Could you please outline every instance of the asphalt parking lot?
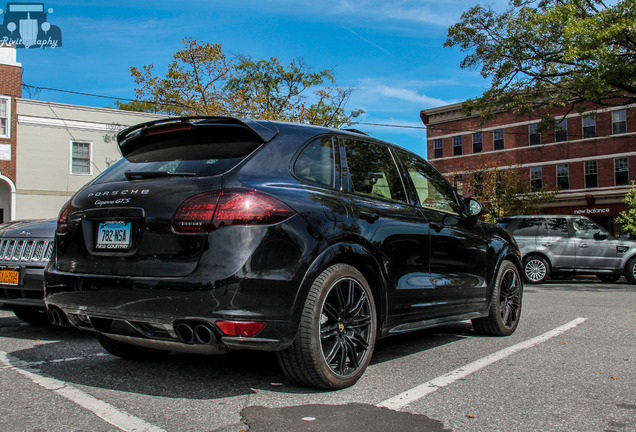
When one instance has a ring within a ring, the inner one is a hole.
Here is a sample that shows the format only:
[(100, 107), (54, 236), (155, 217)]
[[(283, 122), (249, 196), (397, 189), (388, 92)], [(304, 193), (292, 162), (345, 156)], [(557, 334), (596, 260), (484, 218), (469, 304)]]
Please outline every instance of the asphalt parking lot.
[(516, 333), (506, 338), (481, 337), (474, 334), (469, 322), (380, 340), (366, 375), (352, 388), (328, 393), (292, 385), (279, 370), (273, 355), (266, 353), (238, 352), (212, 357), (178, 354), (146, 363), (124, 361), (105, 353), (90, 334), (67, 328), (37, 327), (23, 324), (9, 311), (0, 309), (0, 431), (319, 431), (342, 430), (390, 431), (636, 431), (636, 288), (622, 280), (615, 284), (604, 284), (591, 277), (526, 287), (522, 320)]

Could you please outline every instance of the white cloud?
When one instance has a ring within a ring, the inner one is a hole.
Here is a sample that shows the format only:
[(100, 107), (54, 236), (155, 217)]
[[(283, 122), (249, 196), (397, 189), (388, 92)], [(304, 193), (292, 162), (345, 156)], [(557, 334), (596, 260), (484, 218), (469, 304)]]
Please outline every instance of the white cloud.
[(405, 88), (391, 87), (384, 85), (379, 85), (376, 89), (377, 93), (383, 96), (409, 102), (413, 102), (422, 105), (424, 107), (448, 105), (448, 102), (440, 99), (430, 97), (424, 94), (421, 94), (411, 89)]

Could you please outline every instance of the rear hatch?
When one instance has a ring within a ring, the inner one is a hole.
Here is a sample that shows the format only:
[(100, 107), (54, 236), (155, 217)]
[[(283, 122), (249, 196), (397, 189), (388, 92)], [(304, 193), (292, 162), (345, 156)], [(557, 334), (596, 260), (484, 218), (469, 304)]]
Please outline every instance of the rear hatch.
[(186, 276), (194, 270), (202, 253), (207, 246), (207, 235), (189, 233), (187, 213), (183, 211), (184, 202), (195, 195), (205, 194), (191, 206), (206, 206), (206, 200), (215, 200), (215, 192), (222, 188), (222, 175), (233, 169), (258, 148), (277, 134), (269, 122), (246, 122), (228, 118), (183, 118), (146, 123), (123, 131), (117, 137), (123, 158), (76, 194), (62, 209), (58, 223), (56, 266), (58, 270), (79, 273), (132, 276)]

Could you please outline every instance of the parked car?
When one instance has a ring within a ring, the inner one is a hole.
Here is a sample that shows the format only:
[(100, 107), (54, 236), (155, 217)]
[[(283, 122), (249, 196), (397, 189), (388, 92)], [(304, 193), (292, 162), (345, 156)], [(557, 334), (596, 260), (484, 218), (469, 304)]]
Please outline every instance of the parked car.
[(53, 244), (57, 221), (55, 218), (48, 220), (18, 220), (5, 223), (0, 226), (0, 303), (10, 306), (18, 318), (30, 324), (44, 324), (48, 322), (44, 302), (43, 277), (44, 269), (52, 254)]
[(595, 222), (584, 216), (552, 215), (524, 215), (498, 219), (499, 224), (511, 232), (517, 241), (523, 255), (523, 272), (525, 281), (529, 283), (541, 283), (551, 276), (556, 278), (577, 274), (586, 274), (595, 275), (604, 282), (615, 282), (623, 275), (632, 284), (636, 283), (636, 241), (617, 239)]
[(411, 152), (359, 133), (292, 123), (203, 117), (160, 120), (131, 127), (119, 133), (117, 139), (124, 158), (78, 192), (61, 210), (56, 233), (56, 255), (47, 268), (45, 279), (47, 308), (65, 315), (73, 326), (94, 331), (100, 343), (110, 353), (128, 359), (152, 358), (172, 350), (204, 353), (240, 349), (276, 351), (283, 372), (300, 384), (332, 389), (350, 386), (360, 378), (370, 361), (377, 338), (469, 319), (478, 333), (509, 336), (518, 325), (522, 299), (521, 261), (517, 245), (507, 230), (478, 220), (484, 209), (476, 199), (461, 199), (447, 182), (431, 165)]

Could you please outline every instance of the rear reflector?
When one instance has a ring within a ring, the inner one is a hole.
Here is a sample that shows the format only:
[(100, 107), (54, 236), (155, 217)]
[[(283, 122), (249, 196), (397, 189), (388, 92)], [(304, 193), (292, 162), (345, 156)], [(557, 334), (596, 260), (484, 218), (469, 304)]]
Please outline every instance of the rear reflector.
[(256, 335), (265, 327), (265, 323), (261, 322), (247, 322), (225, 321), (218, 321), (216, 324), (221, 331), (225, 334), (229, 336), (234, 336), (251, 337)]
[(218, 228), (231, 225), (267, 225), (281, 222), (295, 214), (295, 211), (280, 201), (270, 196), (257, 191), (238, 189), (230, 189), (228, 190), (217, 190), (193, 196), (184, 201), (175, 214), (172, 225), (175, 233), (190, 234), (206, 233)]

